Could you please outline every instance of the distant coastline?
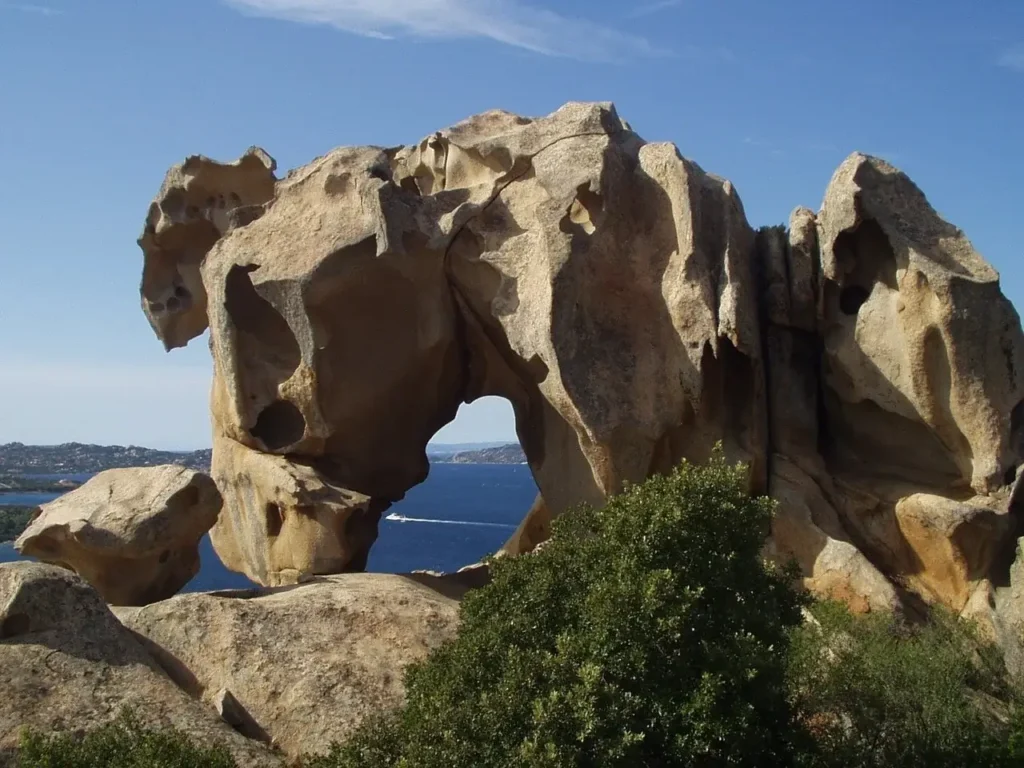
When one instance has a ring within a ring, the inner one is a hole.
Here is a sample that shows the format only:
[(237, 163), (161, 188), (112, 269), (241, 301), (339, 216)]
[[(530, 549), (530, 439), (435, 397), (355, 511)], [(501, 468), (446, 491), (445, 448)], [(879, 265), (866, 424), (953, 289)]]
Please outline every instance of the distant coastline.
[(75, 475), (91, 474), (113, 468), (148, 466), (167, 464), (176, 464), (202, 471), (209, 471), (211, 453), (210, 449), (187, 452), (165, 451), (136, 446), (102, 445), (71, 443), (56, 445), (31, 445), (15, 442), (0, 445), (0, 482), (12, 476), (23, 475), (33, 476), (41, 480), (58, 480)]
[(463, 451), (445, 455), (438, 455), (432, 458), (433, 463), (458, 464), (493, 464), (497, 465), (514, 464), (526, 464), (526, 458), (522, 448), (517, 444), (508, 444), (500, 446), (485, 448), (479, 450)]
[[(166, 451), (137, 446), (99, 445), (76, 443), (41, 446), (15, 442), (0, 445), (0, 492), (13, 490), (66, 491), (77, 475), (88, 475), (114, 468), (176, 464), (207, 473), (210, 469), (211, 449), (203, 449), (192, 451)], [(439, 444), (428, 445), (427, 453), (432, 463), (455, 464), (526, 464), (526, 458), (518, 444), (478, 443), (449, 445)]]

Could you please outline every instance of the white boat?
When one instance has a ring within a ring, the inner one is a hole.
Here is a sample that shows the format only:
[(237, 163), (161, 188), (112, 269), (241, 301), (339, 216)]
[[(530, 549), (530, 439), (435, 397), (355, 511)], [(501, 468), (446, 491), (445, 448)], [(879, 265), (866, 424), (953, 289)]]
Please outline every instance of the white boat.
[(391, 513), (385, 517), (386, 520), (400, 522), (407, 522), (408, 518), (402, 515), (395, 513)]

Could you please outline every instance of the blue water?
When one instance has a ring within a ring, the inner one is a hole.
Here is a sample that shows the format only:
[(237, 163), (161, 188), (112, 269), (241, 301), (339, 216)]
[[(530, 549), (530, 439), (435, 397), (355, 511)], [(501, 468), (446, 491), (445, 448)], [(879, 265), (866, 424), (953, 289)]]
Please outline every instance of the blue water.
[[(392, 506), (386, 514), (396, 514), (410, 519), (404, 522), (381, 519), (379, 538), (371, 551), (367, 570), (374, 572), (406, 572), (414, 570), (454, 571), (495, 551), (507, 540), (531, 505), (537, 492), (532, 476), (525, 465), (436, 464), (432, 467), (427, 481), (411, 490), (404, 500)], [(183, 591), (190, 592), (250, 587), (251, 583), (244, 576), (228, 571), (217, 558), (207, 536), (200, 544), (201, 570)], [(40, 504), (55, 498), (59, 494), (0, 494), (0, 504)], [(22, 559), (10, 544), (0, 544), (0, 563)]]
[(61, 495), (60, 493), (24, 492), (0, 492), (0, 506), (36, 506), (51, 501)]

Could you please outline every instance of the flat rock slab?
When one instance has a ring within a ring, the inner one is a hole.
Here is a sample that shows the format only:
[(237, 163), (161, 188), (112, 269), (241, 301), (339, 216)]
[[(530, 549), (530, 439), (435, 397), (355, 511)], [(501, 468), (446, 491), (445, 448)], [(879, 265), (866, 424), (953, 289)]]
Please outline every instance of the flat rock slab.
[(120, 608), (115, 611), (124, 624), (147, 640), (150, 652), (181, 687), (213, 705), (223, 690), (229, 690), (235, 700), (289, 757), (326, 752), (334, 741), (344, 740), (366, 716), (399, 705), (404, 698), (403, 669), (455, 635), (460, 603), (451, 597), (451, 585), (428, 575), (349, 574), (322, 578), (299, 586), (262, 590), (188, 594), (142, 608)]
[(254, 741), (244, 738), (222, 722), (213, 709), (189, 696), (170, 680), (130, 631), (117, 620), (94, 589), (67, 570), (44, 564), (21, 562), (0, 565), (0, 767), (17, 765), (17, 748), (22, 730), (27, 727), (46, 733), (83, 733), (114, 721), (125, 706), (131, 708), (143, 724), (156, 728), (178, 728), (201, 746), (225, 745), (241, 767), (270, 768), (284, 765), (281, 757)]

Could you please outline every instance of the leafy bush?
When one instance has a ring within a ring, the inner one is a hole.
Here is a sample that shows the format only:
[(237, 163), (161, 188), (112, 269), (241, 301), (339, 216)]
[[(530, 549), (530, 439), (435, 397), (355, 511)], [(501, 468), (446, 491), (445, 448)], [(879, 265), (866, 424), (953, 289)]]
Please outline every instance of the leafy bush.
[(46, 736), (28, 730), (22, 737), (18, 764), (20, 768), (236, 768), (236, 764), (224, 748), (204, 749), (196, 746), (183, 734), (175, 730), (153, 730), (143, 727), (134, 715), (126, 710), (112, 723), (78, 738), (70, 734)]
[(921, 766), (999, 766), (1024, 765), (1024, 751), (1020, 736), (1021, 710), (997, 651), (980, 640), (969, 624), (936, 610), (928, 622), (911, 626), (883, 613), (854, 618), (841, 604), (825, 602), (811, 608), (814, 619), (793, 632), (790, 684), (800, 718), (811, 726), (818, 747), (802, 761), (808, 766), (880, 767)]
[(788, 586), (788, 577), (765, 566), (759, 557), (773, 508), (768, 500), (750, 498), (744, 491), (744, 472), (716, 457), (707, 468), (685, 464), (668, 477), (655, 477), (616, 496), (603, 509), (580, 508), (558, 519), (553, 538), (537, 554), (493, 561), (493, 583), (464, 599), (459, 637), (407, 672), (407, 705), (393, 716), (370, 722), (348, 743), (309, 763), (310, 768), (477, 768), (521, 766), (684, 766), (752, 765), (788, 765), (800, 733), (794, 726), (785, 686), (788, 628), (800, 622), (799, 600)]
[(18, 538), (34, 517), (39, 507), (21, 506), (0, 506), (0, 543), (12, 541)]

